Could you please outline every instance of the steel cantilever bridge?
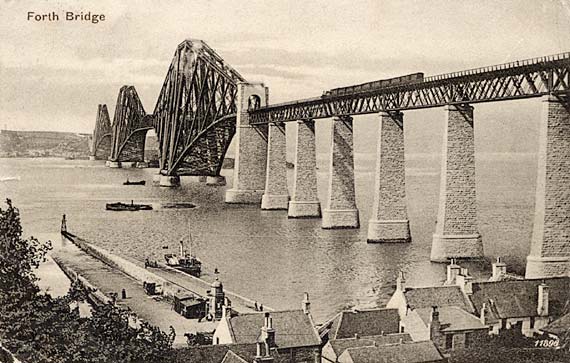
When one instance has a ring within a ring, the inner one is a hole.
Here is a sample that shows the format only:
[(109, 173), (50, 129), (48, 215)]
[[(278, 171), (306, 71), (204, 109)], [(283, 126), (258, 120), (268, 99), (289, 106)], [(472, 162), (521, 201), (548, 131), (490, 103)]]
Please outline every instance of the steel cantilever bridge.
[(223, 59), (205, 43), (199, 40), (187, 40), (178, 46), (164, 82), (154, 111), (155, 125), (159, 142), (161, 173), (168, 175), (219, 175), (225, 154), (235, 133), (236, 123), (236, 108), (237, 82), (246, 81), (239, 73), (224, 63)]
[[(144, 149), (144, 137), (149, 129), (154, 128), (158, 136), (161, 173), (165, 175), (219, 175), (225, 155), (236, 129), (236, 105), (237, 83), (245, 81), (239, 73), (225, 63), (221, 57), (203, 41), (190, 39), (181, 43), (177, 48), (163, 84), (153, 115), (147, 115), (133, 87), (122, 87), (119, 95), (112, 128), (112, 139), (111, 160), (135, 161), (142, 160)], [(549, 94), (561, 94), (570, 92), (570, 52), (555, 55), (428, 77), (400, 84), (392, 84), (382, 87), (372, 87), (363, 91), (361, 86), (344, 87), (342, 93), (326, 92), (319, 97), (272, 105), (248, 111), (250, 115), (250, 124), (260, 126), (273, 123), (348, 115), (361, 115), (381, 112), (428, 108), (454, 104), (487, 102), (537, 97)], [(93, 156), (97, 155), (97, 145), (105, 144), (101, 139), (109, 136), (102, 131), (105, 117), (98, 117), (93, 140)]]

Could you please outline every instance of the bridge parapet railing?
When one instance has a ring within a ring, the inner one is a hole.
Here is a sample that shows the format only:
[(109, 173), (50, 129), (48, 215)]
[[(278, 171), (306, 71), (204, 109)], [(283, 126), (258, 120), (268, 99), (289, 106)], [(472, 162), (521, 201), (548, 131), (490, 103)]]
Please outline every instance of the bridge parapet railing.
[(545, 63), (569, 59), (570, 61), (570, 52), (566, 52), (547, 56), (539, 57), (516, 61), (495, 65), (476, 68), (457, 72), (448, 73), (426, 77), (423, 81), (425, 82), (438, 81), (448, 79), (474, 75), (476, 74), (487, 73), (515, 68), (523, 66), (530, 66)]

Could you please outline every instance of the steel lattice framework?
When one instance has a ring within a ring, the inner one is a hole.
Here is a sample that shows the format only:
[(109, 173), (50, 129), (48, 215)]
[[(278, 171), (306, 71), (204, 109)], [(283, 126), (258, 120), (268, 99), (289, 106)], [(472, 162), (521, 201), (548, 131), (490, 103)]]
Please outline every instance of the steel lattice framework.
[(570, 52), (556, 55), (538, 58), (429, 77), (418, 82), (337, 96), (326, 96), (272, 105), (251, 111), (251, 124), (262, 124), (309, 119), (329, 118), (334, 116), (367, 114), (379, 112), (428, 108), (454, 104), (488, 102), (536, 97), (548, 94), (570, 93)]
[(98, 104), (98, 109), (95, 127), (93, 134), (91, 149), (91, 156), (105, 160), (110, 156), (111, 150), (112, 129), (109, 115), (106, 104)]
[(190, 39), (181, 43), (177, 48), (167, 74), (154, 110), (154, 124), (159, 141), (161, 173), (169, 175), (219, 175), (225, 154), (235, 132), (237, 83), (245, 80), (238, 72), (224, 63), (223, 59), (203, 41)]
[(110, 160), (115, 161), (144, 161), (144, 148), (146, 135), (147, 131), (153, 127), (152, 116), (146, 114), (135, 88), (132, 86), (124, 86), (119, 90), (112, 127), (113, 135)]

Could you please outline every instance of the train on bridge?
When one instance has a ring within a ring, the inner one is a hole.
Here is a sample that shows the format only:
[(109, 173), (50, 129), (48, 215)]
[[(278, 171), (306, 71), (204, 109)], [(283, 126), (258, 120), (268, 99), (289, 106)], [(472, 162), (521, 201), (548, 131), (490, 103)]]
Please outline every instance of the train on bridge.
[(422, 82), (424, 78), (424, 73), (419, 72), (398, 77), (374, 81), (345, 87), (335, 88), (331, 90), (323, 92), (322, 97), (329, 97), (340, 96), (376, 90), (378, 89)]

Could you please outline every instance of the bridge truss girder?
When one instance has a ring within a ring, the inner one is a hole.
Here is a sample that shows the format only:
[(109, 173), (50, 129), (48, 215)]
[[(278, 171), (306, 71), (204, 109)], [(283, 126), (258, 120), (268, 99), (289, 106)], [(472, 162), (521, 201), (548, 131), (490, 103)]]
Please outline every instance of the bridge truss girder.
[(245, 80), (242, 76), (224, 63), (222, 58), (203, 42), (198, 40), (186, 40), (178, 46), (170, 66), (154, 110), (154, 124), (159, 142), (161, 172), (167, 175), (219, 175), (225, 154), (235, 132), (235, 124), (237, 83)]
[(152, 115), (147, 115), (144, 109), (136, 91), (133, 86), (123, 86), (120, 90), (117, 100), (112, 128), (113, 132), (111, 153), (110, 160), (115, 161), (144, 161), (144, 148), (146, 132), (153, 127), (153, 119)]
[(369, 114), (384, 111), (396, 111), (437, 107), (451, 104), (476, 103), (537, 97), (548, 94), (570, 93), (570, 52), (558, 55), (516, 62), (426, 78), (420, 82), (407, 84), (340, 96), (326, 96), (267, 106), (251, 112), (251, 124), (262, 124), (310, 119), (328, 118), (335, 116)]
[(100, 104), (98, 107), (96, 122), (91, 143), (90, 155), (100, 160), (107, 160), (111, 153), (111, 145), (112, 129), (109, 115), (107, 107), (105, 104)]

